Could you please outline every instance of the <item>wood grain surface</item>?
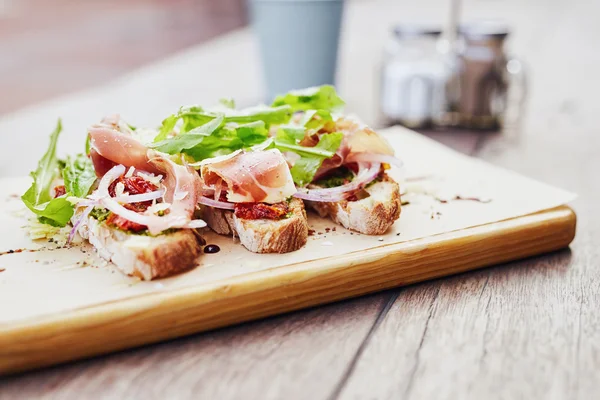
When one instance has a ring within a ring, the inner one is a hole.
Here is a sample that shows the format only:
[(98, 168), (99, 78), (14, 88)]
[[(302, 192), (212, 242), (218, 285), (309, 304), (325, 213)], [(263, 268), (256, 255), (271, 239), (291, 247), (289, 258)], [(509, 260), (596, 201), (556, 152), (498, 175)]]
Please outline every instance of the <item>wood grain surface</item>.
[[(599, 52), (595, 51), (600, 33), (597, 16), (600, 11), (598, 2), (580, 1), (568, 2), (466, 1), (465, 17), (498, 16), (506, 18), (516, 26), (512, 49), (520, 50), (530, 68), (531, 93), (526, 117), (520, 129), (497, 135), (430, 133), (434, 137), (462, 151), (544, 181), (578, 192), (580, 196), (573, 206), (578, 214), (577, 238), (568, 250), (329, 305), (117, 354), (3, 379), (0, 383), (0, 399), (30, 398), (53, 399), (107, 398), (348, 399), (593, 399), (600, 390), (600, 247), (600, 214), (596, 211), (600, 200), (598, 180), (600, 143), (597, 118), (600, 114)], [(400, 2), (392, 17), (405, 16), (431, 20), (437, 7), (421, 7), (422, 2)], [(349, 11), (370, 20), (369, 2), (363, 7)], [(360, 104), (359, 96), (349, 100)]]
[(0, 328), (0, 374), (16, 372), (124, 349), (255, 319), (377, 291), (449, 275), (563, 248), (573, 240), (577, 219), (570, 208), (563, 206), (558, 208), (499, 222), (320, 260), (311, 261), (225, 279), (209, 284), (144, 295), (9, 324)]

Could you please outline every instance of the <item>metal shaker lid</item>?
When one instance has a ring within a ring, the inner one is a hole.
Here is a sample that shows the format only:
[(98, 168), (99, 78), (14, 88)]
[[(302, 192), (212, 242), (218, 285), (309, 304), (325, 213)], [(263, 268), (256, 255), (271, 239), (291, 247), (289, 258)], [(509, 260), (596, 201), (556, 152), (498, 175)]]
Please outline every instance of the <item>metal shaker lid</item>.
[(478, 40), (485, 39), (504, 39), (510, 32), (510, 28), (505, 22), (497, 20), (481, 20), (479, 21), (475, 21), (460, 25), (459, 32), (462, 36), (468, 39)]
[(398, 24), (395, 26), (393, 31), (396, 37), (401, 38), (413, 38), (422, 36), (426, 36), (437, 37), (442, 33), (442, 29), (440, 27), (432, 25), (416, 24), (410, 24)]

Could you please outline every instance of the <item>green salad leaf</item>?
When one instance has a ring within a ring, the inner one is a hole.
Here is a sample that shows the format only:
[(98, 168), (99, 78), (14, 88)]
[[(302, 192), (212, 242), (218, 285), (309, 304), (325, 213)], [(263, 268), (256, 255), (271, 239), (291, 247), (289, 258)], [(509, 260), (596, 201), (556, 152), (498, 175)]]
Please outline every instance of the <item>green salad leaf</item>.
[(292, 151), (301, 157), (296, 161), (290, 171), (295, 184), (300, 187), (304, 187), (312, 181), (317, 171), (322, 164), (324, 160), (334, 156), (342, 141), (344, 133), (338, 132), (322, 135), (316, 146), (312, 147), (306, 147), (299, 144), (300, 140), (304, 137), (304, 128), (291, 127), (287, 126), (280, 126), (274, 141), (273, 146), (283, 152)]
[(263, 121), (267, 127), (273, 124), (283, 124), (289, 121), (293, 113), (291, 105), (283, 105), (275, 107), (263, 106), (259, 106), (238, 110), (233, 110), (227, 113), (225, 118), (225, 122), (247, 123), (259, 121)]
[(245, 148), (249, 148), (255, 145), (262, 143), (268, 139), (268, 131), (263, 121), (256, 121), (245, 124), (228, 123), (203, 140), (200, 144), (192, 148), (183, 150), (184, 153), (190, 156), (196, 161), (200, 161), (205, 159), (228, 154), (234, 151)]
[(85, 145), (85, 154), (88, 155), (90, 154), (91, 146), (91, 137), (88, 133), (87, 135)]
[(62, 227), (67, 225), (74, 213), (74, 206), (64, 197), (59, 197), (51, 200), (42, 207), (37, 207), (32, 211), (38, 215), (38, 220), (42, 223), (53, 226)]
[(283, 152), (293, 152), (300, 156), (291, 169), (292, 176), (296, 185), (301, 187), (305, 186), (313, 180), (317, 171), (322, 164), (324, 160), (333, 157), (341, 144), (343, 138), (343, 134), (339, 132), (321, 134), (317, 145), (313, 147), (305, 146), (300, 144), (305, 137), (315, 134), (328, 125), (331, 130), (334, 126), (333, 118), (330, 111), (322, 109), (316, 110), (311, 109), (304, 112), (299, 120), (279, 126), (273, 142), (273, 146)]
[(330, 85), (324, 85), (305, 89), (292, 91), (276, 97), (272, 104), (273, 107), (287, 105), (291, 106), (293, 111), (316, 110), (339, 111), (342, 109), (345, 103), (338, 95), (334, 87)]
[(25, 205), (33, 212), (37, 215), (40, 222), (55, 226), (64, 226), (67, 224), (74, 212), (73, 206), (63, 197), (53, 199), (50, 194), (51, 185), (53, 181), (59, 174), (59, 161), (56, 155), (56, 147), (59, 136), (62, 130), (62, 124), (60, 118), (56, 127), (50, 136), (50, 143), (48, 149), (39, 162), (36, 170), (31, 173), (33, 179), (33, 183), (21, 198)]
[(177, 113), (171, 115), (163, 120), (161, 127), (158, 134), (153, 141), (158, 142), (167, 139), (168, 135), (173, 131), (178, 121), (183, 119), (183, 122), (180, 133), (184, 133), (194, 128), (202, 125), (214, 118), (212, 117), (206, 116), (202, 107), (196, 106), (192, 106), (188, 107), (181, 107)]
[(202, 125), (199, 125), (187, 132), (183, 132), (174, 137), (150, 144), (150, 147), (162, 152), (170, 154), (176, 154), (180, 153), (184, 150), (190, 149), (201, 144), (206, 138), (211, 136), (223, 123), (224, 117), (220, 115)]
[(333, 126), (334, 124), (333, 118), (330, 112), (326, 110), (307, 110), (302, 116), (302, 118), (299, 123), (307, 129), (317, 131), (329, 125)]
[(169, 154), (187, 154), (197, 161), (221, 155), (228, 154), (239, 149), (246, 148), (262, 143), (269, 138), (266, 124), (262, 119), (245, 123), (231, 122), (224, 123), (228, 117), (223, 114), (219, 114), (214, 118), (186, 132), (180, 133), (173, 137), (151, 144), (150, 147)]
[(88, 195), (91, 188), (97, 179), (94, 167), (92, 162), (85, 154), (79, 154), (75, 156), (68, 156), (62, 169), (62, 175), (64, 182), (66, 192), (75, 197), (84, 197)]
[(278, 124), (287, 123), (290, 119), (292, 115), (292, 109), (288, 104), (278, 107), (260, 106), (239, 110), (222, 107), (216, 110), (204, 109), (199, 106), (183, 107), (176, 113), (166, 118), (163, 122), (158, 134), (153, 141), (160, 142), (166, 139), (181, 119), (182, 123), (181, 128), (179, 131), (179, 135), (190, 131), (201, 126), (223, 114), (223, 121), (227, 123), (231, 122), (243, 124), (261, 121), (268, 127), (272, 124)]

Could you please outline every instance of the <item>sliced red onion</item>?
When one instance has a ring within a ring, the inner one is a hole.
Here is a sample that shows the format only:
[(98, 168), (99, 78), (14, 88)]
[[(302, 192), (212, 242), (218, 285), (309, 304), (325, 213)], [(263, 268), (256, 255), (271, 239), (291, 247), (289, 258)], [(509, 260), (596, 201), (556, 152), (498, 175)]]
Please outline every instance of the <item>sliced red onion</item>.
[[(176, 212), (172, 212), (165, 216), (160, 216), (137, 213), (122, 206), (117, 200), (109, 195), (108, 189), (113, 182), (126, 172), (124, 165), (117, 165), (110, 169), (101, 180), (98, 188), (94, 195), (93, 195), (100, 205), (112, 212), (130, 221), (138, 224), (148, 226), (148, 231), (152, 234), (157, 234), (169, 228), (187, 228), (191, 222), (189, 216), (185, 215), (180, 215)], [(156, 194), (147, 193), (146, 194), (127, 196), (121, 196), (121, 198), (138, 196), (149, 195), (141, 200), (137, 197), (137, 201), (147, 200), (150, 196), (156, 196)], [(175, 192), (177, 192), (179, 182), (175, 182)], [(199, 226), (202, 222), (196, 222), (193, 226)], [(161, 192), (161, 196), (165, 196), (161, 191), (154, 192)], [(194, 203), (195, 206), (195, 199), (193, 199)]]
[(315, 194), (311, 193), (311, 190), (308, 190), (308, 192), (298, 192), (293, 196), (304, 200), (319, 202), (336, 202), (344, 200), (349, 197), (349, 193), (336, 193), (328, 195), (323, 195)]
[(140, 202), (149, 201), (161, 198), (164, 194), (164, 190), (159, 190), (146, 193), (133, 195), (123, 196), (119, 196), (114, 198), (117, 202), (122, 203), (135, 203)]
[(109, 196), (108, 190), (110, 185), (117, 179), (125, 173), (126, 168), (122, 165), (117, 165), (113, 167), (104, 175), (100, 181), (98, 189), (98, 194), (103, 197), (104, 195)]
[(396, 166), (400, 168), (404, 165), (402, 161), (394, 156), (390, 155), (369, 153), (363, 152), (350, 154), (346, 159), (344, 163), (357, 162), (372, 162), (385, 163)]
[(311, 201), (332, 202), (343, 200), (348, 196), (348, 192), (351, 192), (360, 189), (375, 179), (379, 174), (381, 167), (381, 163), (365, 164), (361, 162), (359, 164), (359, 171), (353, 181), (347, 184), (333, 188), (313, 189), (301, 190), (293, 195), (296, 197)]
[[(98, 190), (99, 201), (103, 207), (116, 214), (132, 222), (142, 225), (148, 226), (150, 230), (154, 232), (160, 229), (150, 229), (153, 225), (165, 225), (165, 229), (171, 227), (182, 226), (188, 222), (184, 220), (180, 221), (171, 221), (165, 217), (159, 217), (151, 215), (144, 215), (131, 210), (127, 209), (117, 202), (115, 198), (110, 197), (108, 190), (111, 183), (125, 173), (125, 167), (122, 165), (117, 165), (107, 172), (100, 182)], [(156, 218), (161, 218), (160, 222)]]
[(199, 196), (199, 198), (198, 202), (201, 204), (212, 207), (229, 210), (233, 210), (234, 208), (234, 203), (224, 202), (208, 198), (209, 197)]
[(105, 197), (101, 199), (101, 203), (105, 208), (114, 213), (130, 221), (138, 224), (147, 226), (153, 222), (152, 218), (156, 216), (141, 214), (131, 210), (127, 209), (117, 202), (114, 198), (109, 197)]
[(75, 223), (69, 234), (67, 243), (71, 243), (78, 229), (78, 228), (84, 219), (87, 218), (90, 213), (93, 209), (95, 205), (89, 205), (82, 213), (78, 220)]

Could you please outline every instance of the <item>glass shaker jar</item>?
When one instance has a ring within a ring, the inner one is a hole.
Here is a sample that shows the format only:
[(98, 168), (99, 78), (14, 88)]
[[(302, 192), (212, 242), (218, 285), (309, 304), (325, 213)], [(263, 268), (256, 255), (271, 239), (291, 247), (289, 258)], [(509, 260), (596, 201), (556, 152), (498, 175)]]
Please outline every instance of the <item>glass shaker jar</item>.
[(453, 73), (452, 60), (446, 55), (438, 51), (438, 40), (441, 34), (441, 29), (434, 27), (402, 24), (395, 27), (393, 37), (386, 43), (380, 72), (381, 76), (380, 94), (379, 99), (381, 112), (388, 123), (398, 123), (413, 128), (420, 128), (432, 125), (443, 125), (448, 106), (447, 85)]
[(518, 109), (522, 108), (525, 97), (526, 83), (522, 63), (517, 59), (507, 57), (504, 51), (504, 42), (509, 33), (509, 29), (505, 24), (495, 21), (480, 21), (463, 25), (459, 29), (463, 44), (458, 60), (459, 78), (459, 89), (458, 101), (456, 105), (459, 126), (466, 128), (487, 130), (501, 128), (504, 124), (509, 101), (509, 93), (518, 93), (518, 101), (511, 101)]

